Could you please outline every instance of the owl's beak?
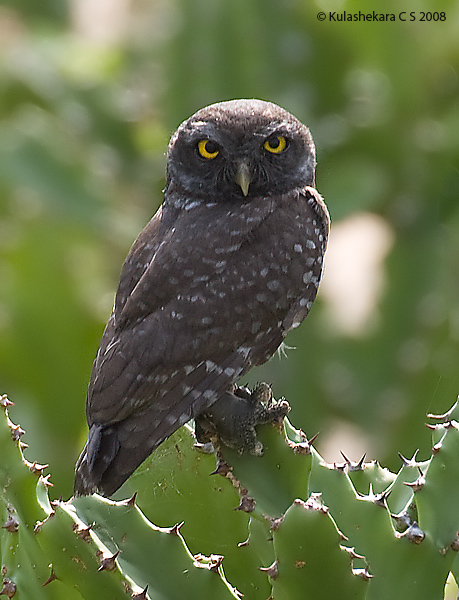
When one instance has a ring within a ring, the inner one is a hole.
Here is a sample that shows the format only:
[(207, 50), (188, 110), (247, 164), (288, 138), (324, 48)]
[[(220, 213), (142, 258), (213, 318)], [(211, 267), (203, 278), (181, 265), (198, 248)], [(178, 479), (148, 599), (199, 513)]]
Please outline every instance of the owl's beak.
[(237, 166), (235, 177), (235, 182), (241, 187), (244, 197), (248, 195), (249, 188), (251, 181), (251, 175), (249, 165), (245, 162), (240, 162)]

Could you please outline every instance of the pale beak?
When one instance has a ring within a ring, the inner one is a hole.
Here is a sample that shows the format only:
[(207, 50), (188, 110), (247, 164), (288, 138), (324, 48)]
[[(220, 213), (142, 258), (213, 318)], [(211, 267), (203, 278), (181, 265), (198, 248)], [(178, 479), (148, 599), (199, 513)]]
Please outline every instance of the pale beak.
[(249, 167), (246, 162), (241, 162), (237, 165), (237, 169), (235, 175), (235, 182), (241, 187), (244, 197), (248, 195), (249, 188), (251, 181), (251, 175)]

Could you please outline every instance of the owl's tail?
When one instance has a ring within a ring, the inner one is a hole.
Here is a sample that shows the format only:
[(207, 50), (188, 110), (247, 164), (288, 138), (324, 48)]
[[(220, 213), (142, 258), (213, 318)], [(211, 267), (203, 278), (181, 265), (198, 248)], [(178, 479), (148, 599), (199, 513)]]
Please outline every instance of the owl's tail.
[(76, 464), (74, 491), (75, 496), (87, 495), (98, 492), (104, 495), (110, 495), (123, 483), (125, 479), (120, 482), (111, 480), (106, 482), (106, 473), (119, 451), (120, 447), (118, 436), (118, 429), (117, 425), (104, 426), (96, 423), (91, 425), (89, 431), (88, 440)]

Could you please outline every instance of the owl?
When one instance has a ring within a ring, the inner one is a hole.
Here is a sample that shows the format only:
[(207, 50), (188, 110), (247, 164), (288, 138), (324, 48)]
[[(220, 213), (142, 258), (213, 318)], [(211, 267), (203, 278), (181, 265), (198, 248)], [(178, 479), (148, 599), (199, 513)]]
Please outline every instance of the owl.
[(253, 430), (256, 424), (286, 413), (285, 407), (260, 401), (262, 394), (237, 387), (237, 381), (254, 366), (264, 364), (278, 350), (289, 331), (299, 326), (312, 307), (321, 277), (329, 227), (328, 210), (315, 188), (315, 148), (309, 129), (287, 111), (274, 104), (258, 100), (234, 100), (206, 106), (182, 123), (170, 140), (167, 157), (166, 183), (162, 205), (135, 241), (123, 265), (112, 314), (106, 326), (90, 377), (87, 401), (88, 440), (76, 465), (75, 494), (113, 494), (154, 449), (186, 422), (195, 418), (198, 440), (206, 441), (215, 430), (226, 444), (259, 453), (260, 447)]

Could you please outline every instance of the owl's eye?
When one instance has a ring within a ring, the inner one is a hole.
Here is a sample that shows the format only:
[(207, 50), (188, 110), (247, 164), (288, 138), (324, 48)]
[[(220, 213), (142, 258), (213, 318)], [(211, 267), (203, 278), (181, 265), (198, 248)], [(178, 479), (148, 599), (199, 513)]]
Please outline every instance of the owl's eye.
[(209, 139), (199, 140), (197, 147), (198, 153), (204, 158), (208, 160), (214, 159), (219, 153), (219, 148), (218, 144)]
[(265, 150), (269, 152), (274, 154), (278, 154), (284, 151), (287, 147), (287, 141), (285, 137), (280, 135), (276, 135), (270, 137), (265, 141), (263, 146)]

